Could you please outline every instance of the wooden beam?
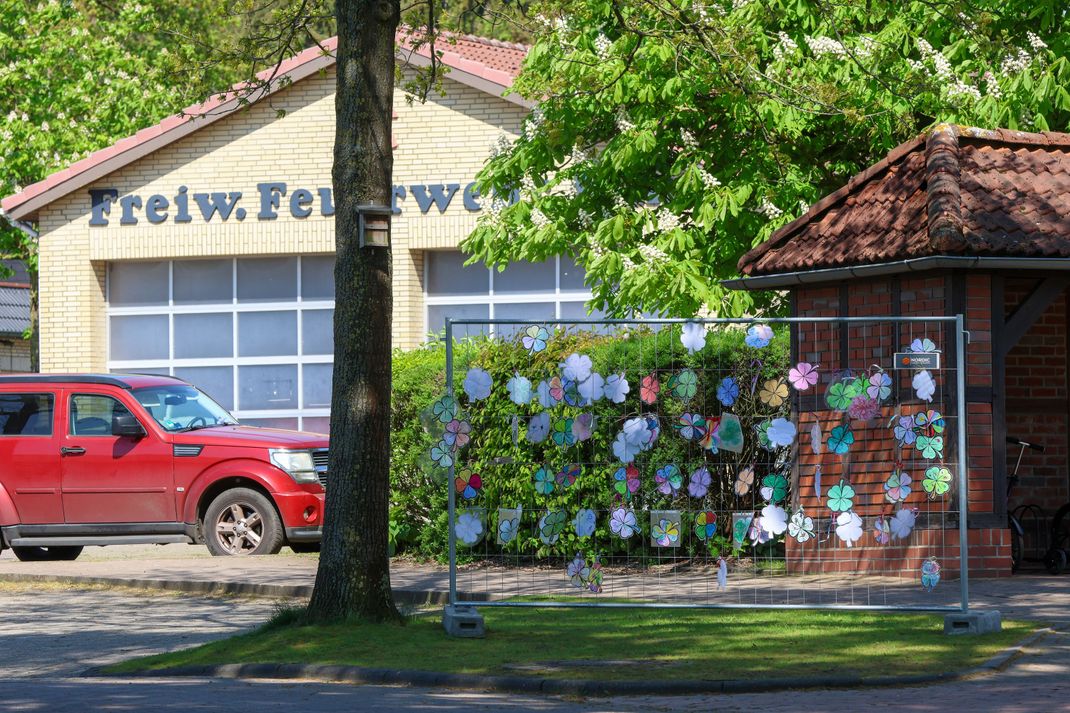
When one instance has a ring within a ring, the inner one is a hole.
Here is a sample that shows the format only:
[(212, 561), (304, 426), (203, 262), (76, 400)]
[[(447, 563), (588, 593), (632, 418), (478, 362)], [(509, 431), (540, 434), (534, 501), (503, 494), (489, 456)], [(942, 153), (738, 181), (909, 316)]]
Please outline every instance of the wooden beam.
[[(1070, 283), (1070, 279), (1063, 277), (1048, 277), (1041, 280), (1033, 290), (1006, 320), (1002, 330), (1001, 338), (998, 347), (1004, 356), (1008, 354), (1013, 347), (1017, 345), (1031, 327), (1047, 309), (1064, 291)], [(993, 313), (993, 321), (998, 317)]]

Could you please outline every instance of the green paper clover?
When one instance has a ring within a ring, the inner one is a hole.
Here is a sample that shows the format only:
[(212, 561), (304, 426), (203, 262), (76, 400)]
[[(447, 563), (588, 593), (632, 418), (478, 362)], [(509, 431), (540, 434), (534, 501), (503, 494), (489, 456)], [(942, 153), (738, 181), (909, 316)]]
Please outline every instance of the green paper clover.
[(829, 489), (828, 496), (828, 506), (831, 511), (836, 512), (844, 512), (850, 510), (853, 505), (853, 498), (855, 494), (853, 487), (844, 480), (842, 478), (838, 485), (833, 486)]
[(697, 393), (698, 377), (696, 373), (690, 369), (685, 369), (680, 372), (671, 376), (667, 384), (669, 390), (680, 400), (687, 401), (694, 397)]
[(930, 459), (942, 456), (943, 450), (943, 438), (939, 436), (930, 437), (926, 436), (918, 436), (915, 443), (916, 449), (921, 452), (924, 458)]
[(763, 478), (760, 492), (763, 498), (771, 504), (777, 503), (784, 499), (787, 493), (788, 483), (786, 477), (781, 474), (770, 474)]
[(951, 471), (946, 467), (934, 466), (926, 471), (922, 484), (923, 488), (928, 495), (930, 500), (934, 500), (938, 496), (942, 496), (949, 492), (952, 479)]

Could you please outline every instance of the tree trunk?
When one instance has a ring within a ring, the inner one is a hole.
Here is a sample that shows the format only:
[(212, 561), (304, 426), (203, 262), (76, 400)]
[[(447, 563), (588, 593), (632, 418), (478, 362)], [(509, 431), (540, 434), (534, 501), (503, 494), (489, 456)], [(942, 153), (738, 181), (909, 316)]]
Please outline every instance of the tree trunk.
[(30, 321), (30, 371), (35, 373), (40, 371), (40, 358), (39, 309), (39, 274), (35, 263), (27, 262), (27, 272), (30, 280), (29, 301), (30, 313), (29, 317)]
[(392, 178), (391, 122), (395, 63), (395, 34), (400, 14), (399, 0), (336, 0), (338, 35), (337, 58), (336, 123), (333, 175), (337, 261), (334, 327), (335, 342), (329, 475), (323, 540), (315, 585), (308, 611), (311, 620), (326, 621), (354, 617), (371, 620), (400, 619), (391, 594), (388, 552), (391, 364), (391, 257), (389, 248), (358, 248), (358, 204), (390, 205)]

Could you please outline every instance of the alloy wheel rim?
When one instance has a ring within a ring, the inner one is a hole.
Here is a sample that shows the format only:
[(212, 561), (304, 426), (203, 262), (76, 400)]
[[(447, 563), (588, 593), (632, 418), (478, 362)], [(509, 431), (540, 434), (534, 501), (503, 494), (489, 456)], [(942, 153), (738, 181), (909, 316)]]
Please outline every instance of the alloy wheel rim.
[(230, 554), (238, 555), (249, 554), (257, 548), (262, 540), (264, 532), (264, 521), (259, 511), (248, 503), (240, 502), (232, 504), (221, 512), (217, 518), (215, 525), (216, 539), (220, 546)]

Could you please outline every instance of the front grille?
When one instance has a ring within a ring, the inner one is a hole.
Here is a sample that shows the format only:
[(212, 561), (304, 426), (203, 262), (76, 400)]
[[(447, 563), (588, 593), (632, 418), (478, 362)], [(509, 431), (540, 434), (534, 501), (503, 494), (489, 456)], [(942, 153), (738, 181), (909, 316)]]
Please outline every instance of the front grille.
[(318, 475), (319, 481), (322, 487), (326, 490), (328, 477), (329, 452), (325, 449), (321, 449), (312, 451), (313, 460), (315, 469)]

